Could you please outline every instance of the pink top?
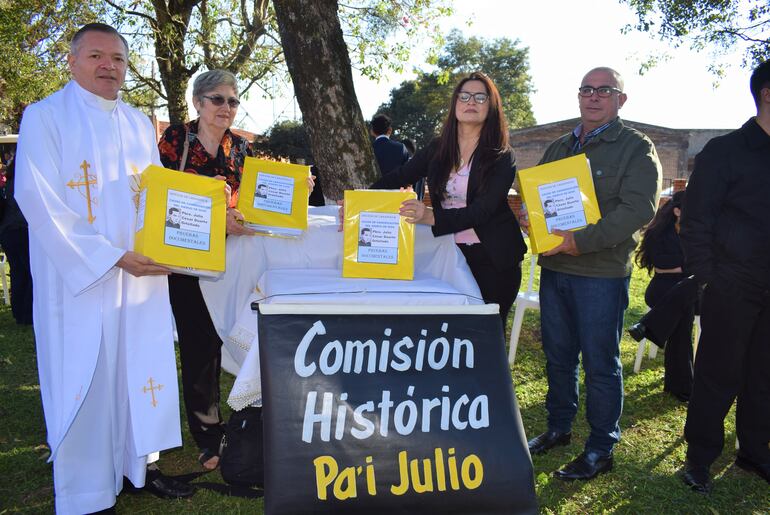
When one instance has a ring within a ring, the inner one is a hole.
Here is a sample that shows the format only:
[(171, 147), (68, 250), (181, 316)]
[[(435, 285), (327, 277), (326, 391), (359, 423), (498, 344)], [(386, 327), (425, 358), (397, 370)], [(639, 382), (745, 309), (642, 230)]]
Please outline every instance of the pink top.
[[(467, 197), (468, 179), (470, 172), (471, 163), (450, 174), (446, 187), (446, 198), (440, 202), (444, 209), (450, 209), (463, 208), (467, 207)], [(470, 244), (481, 243), (474, 229), (470, 228), (453, 234), (456, 244)]]

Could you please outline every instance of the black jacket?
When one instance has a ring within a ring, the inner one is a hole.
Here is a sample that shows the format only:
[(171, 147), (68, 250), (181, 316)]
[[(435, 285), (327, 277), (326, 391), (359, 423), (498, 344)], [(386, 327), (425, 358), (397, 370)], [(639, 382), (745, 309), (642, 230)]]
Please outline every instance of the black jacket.
[[(519, 265), (527, 249), (517, 221), (507, 202), (507, 197), (515, 175), (514, 152), (510, 151), (500, 155), (494, 163), (490, 174), (483, 189), (481, 189), (479, 163), (475, 159), (472, 164), (468, 182), (467, 207), (456, 209), (443, 209), (439, 198), (430, 191), (435, 221), (432, 231), (435, 236), (455, 233), (470, 228), (474, 229), (481, 243), (497, 269), (502, 270)], [(423, 176), (429, 179), (439, 172), (437, 161), (433, 159), (438, 143), (434, 142), (417, 152), (414, 157), (401, 167), (384, 176), (371, 187), (375, 189), (393, 189), (410, 185)]]
[(394, 141), (384, 137), (375, 140), (373, 144), (374, 152), (382, 175), (385, 175), (394, 169), (406, 163), (409, 158), (406, 148), (402, 143)]
[(770, 137), (752, 118), (739, 129), (723, 136), (712, 139), (696, 157), (694, 170), (689, 180), (681, 224), (680, 236), (685, 254), (687, 269), (702, 283), (717, 279), (754, 291), (770, 288)]

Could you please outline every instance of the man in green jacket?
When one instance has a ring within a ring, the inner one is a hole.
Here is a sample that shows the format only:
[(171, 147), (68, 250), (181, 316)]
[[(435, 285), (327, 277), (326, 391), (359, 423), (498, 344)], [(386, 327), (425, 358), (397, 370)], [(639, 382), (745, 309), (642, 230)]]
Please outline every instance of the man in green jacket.
[(625, 126), (617, 113), (627, 99), (620, 74), (611, 68), (601, 67), (589, 71), (582, 80), (578, 96), (581, 120), (574, 131), (557, 139), (546, 150), (541, 164), (584, 153), (590, 162), (601, 218), (598, 222), (572, 232), (555, 229), (554, 233), (563, 237), (562, 244), (540, 256), (539, 263), (542, 268), (540, 287), (541, 327), (549, 388), (546, 398), (548, 429), (529, 442), (530, 453), (537, 454), (570, 442), (572, 424), (578, 409), (578, 364), (581, 353), (585, 377), (587, 419), (591, 429), (583, 453), (554, 474), (561, 480), (590, 479), (612, 468), (614, 446), (620, 439), (619, 421), (623, 403), (623, 385), (619, 346), (632, 266), (631, 255), (638, 242), (640, 230), (654, 215), (660, 193), (661, 167), (654, 145), (644, 134)]

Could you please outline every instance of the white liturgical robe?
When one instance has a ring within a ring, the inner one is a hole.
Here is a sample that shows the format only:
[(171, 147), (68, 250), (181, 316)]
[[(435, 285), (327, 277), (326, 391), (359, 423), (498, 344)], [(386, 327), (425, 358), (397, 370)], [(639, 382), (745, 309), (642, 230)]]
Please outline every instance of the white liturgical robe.
[[(138, 487), (144, 484), (146, 454), (181, 445), (179, 406), (171, 311), (166, 276), (135, 277), (114, 265), (126, 251), (133, 248), (136, 209), (134, 200), (139, 174), (149, 163), (159, 163), (154, 131), (146, 115), (120, 101), (108, 102), (71, 82), (63, 89), (24, 110), (17, 152), (16, 198), (29, 223), (31, 268), (34, 286), (34, 325), (41, 392), (54, 471), (57, 512), (78, 511), (82, 498), (59, 487), (81, 481), (96, 483), (92, 471), (57, 468), (57, 457), (63, 448), (68, 456), (78, 454), (77, 447), (105, 439), (112, 453), (104, 458), (114, 469), (112, 501), (121, 488), (124, 474)], [(90, 398), (109, 409), (88, 408)]]

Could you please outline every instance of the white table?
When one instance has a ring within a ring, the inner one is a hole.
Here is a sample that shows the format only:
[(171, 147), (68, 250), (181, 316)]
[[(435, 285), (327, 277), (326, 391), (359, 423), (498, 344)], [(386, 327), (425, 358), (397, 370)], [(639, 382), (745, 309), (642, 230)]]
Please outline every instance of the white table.
[(255, 402), (261, 402), (261, 388), (257, 334), (257, 317), (251, 308), (251, 302), (292, 303), (411, 305), (435, 305), (482, 304), (481, 295), (462, 254), (457, 248), (451, 235), (435, 238), (427, 226), (417, 225), (415, 239), (415, 281), (404, 281), (342, 278), (342, 233), (338, 231), (337, 206), (310, 208), (307, 232), (299, 240), (259, 236), (228, 237), (225, 275), (217, 281), (201, 279), (201, 288), (217, 332), (224, 342), (222, 354), (223, 368), (237, 376), (228, 403), (237, 410)]

